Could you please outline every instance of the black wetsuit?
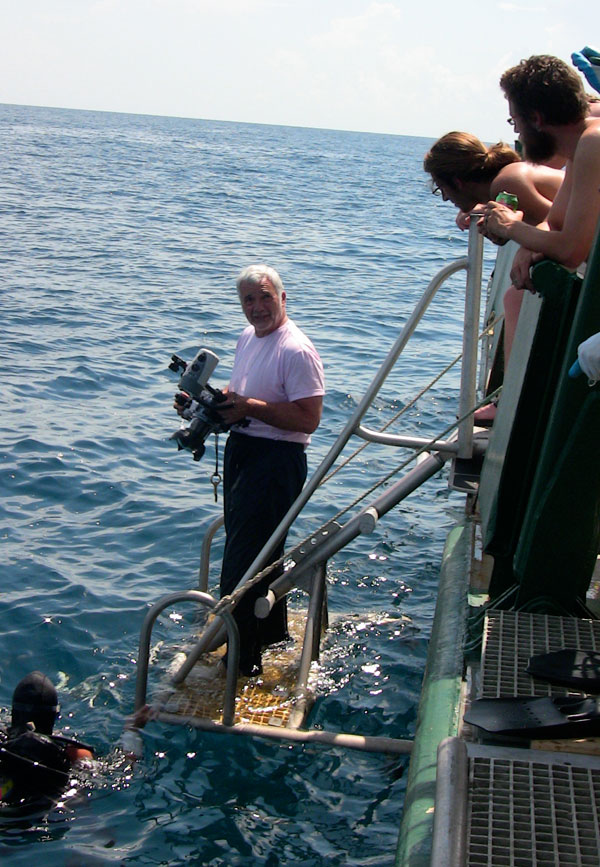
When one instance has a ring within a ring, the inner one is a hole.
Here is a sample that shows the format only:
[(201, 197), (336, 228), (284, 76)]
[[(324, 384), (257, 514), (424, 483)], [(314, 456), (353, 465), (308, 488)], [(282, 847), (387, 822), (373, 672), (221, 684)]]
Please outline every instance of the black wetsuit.
[(25, 728), (0, 732), (0, 802), (12, 804), (52, 797), (60, 793), (69, 782), (72, 765), (68, 752), (70, 747), (90, 749), (88, 746), (59, 735), (47, 735)]

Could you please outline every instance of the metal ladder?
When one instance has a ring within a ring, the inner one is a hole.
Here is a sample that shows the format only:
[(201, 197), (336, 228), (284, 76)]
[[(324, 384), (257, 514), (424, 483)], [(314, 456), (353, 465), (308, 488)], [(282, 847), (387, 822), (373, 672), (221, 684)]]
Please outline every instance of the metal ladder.
[[(324, 459), (230, 596), (217, 600), (207, 592), (211, 544), (224, 519), (218, 517), (207, 529), (202, 546), (198, 589), (167, 595), (149, 609), (141, 629), (135, 702), (136, 712), (146, 703), (151, 634), (155, 622), (160, 613), (175, 603), (192, 601), (212, 611), (216, 616), (204, 631), (173, 678), (173, 685), (182, 684), (202, 655), (227, 639), (228, 661), (222, 722), (187, 719), (187, 723), (208, 730), (300, 741), (339, 744), (353, 748), (395, 753), (409, 753), (412, 742), (321, 731), (301, 731), (310, 707), (310, 699), (307, 689), (311, 664), (318, 660), (321, 631), (327, 616), (325, 575), (327, 560), (358, 536), (372, 533), (379, 519), (440, 470), (450, 457), (469, 459), (485, 449), (485, 442), (473, 438), (473, 409), (476, 403), (477, 367), (483, 251), (483, 239), (477, 232), (476, 221), (471, 221), (468, 255), (445, 266), (431, 280), (356, 409)], [(309, 600), (300, 664), (294, 691), (293, 707), (286, 726), (281, 728), (234, 722), (234, 709), (238, 675), (239, 637), (232, 611), (249, 584), (269, 571), (267, 564), (273, 551), (325, 477), (353, 434), (366, 441), (415, 450), (402, 467), (422, 455), (416, 465), (356, 515), (342, 524), (333, 519), (284, 557), (294, 565), (270, 585), (267, 594), (255, 602), (256, 617), (267, 617), (274, 604), (294, 588), (300, 587), (308, 592)], [(437, 292), (447, 279), (461, 270), (466, 271), (466, 287), (461, 380), (458, 421), (433, 440), (414, 436), (394, 435), (365, 428), (361, 422)], [(157, 717), (167, 722), (183, 722), (160, 712)]]

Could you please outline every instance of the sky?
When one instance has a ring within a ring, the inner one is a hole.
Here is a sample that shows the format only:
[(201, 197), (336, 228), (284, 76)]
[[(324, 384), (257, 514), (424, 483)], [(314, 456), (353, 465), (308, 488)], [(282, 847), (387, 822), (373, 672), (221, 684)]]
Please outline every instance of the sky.
[(600, 2), (593, 0), (309, 0), (0, 0), (0, 103), (73, 108), (436, 137), (454, 129), (470, 131), (486, 141), (511, 138), (506, 103), (497, 84), (503, 70), (533, 54), (555, 54), (570, 63), (570, 53), (587, 45), (600, 48)]

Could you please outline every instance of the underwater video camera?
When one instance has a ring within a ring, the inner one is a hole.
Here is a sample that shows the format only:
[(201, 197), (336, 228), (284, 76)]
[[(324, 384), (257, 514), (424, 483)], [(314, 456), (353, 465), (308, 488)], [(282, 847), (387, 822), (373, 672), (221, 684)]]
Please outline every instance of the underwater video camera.
[(175, 401), (183, 408), (182, 417), (190, 422), (189, 426), (181, 428), (170, 437), (176, 440), (179, 449), (187, 449), (191, 451), (195, 461), (200, 460), (205, 451), (205, 441), (209, 435), (228, 431), (231, 426), (224, 423), (215, 408), (227, 400), (227, 395), (218, 389), (212, 387), (207, 383), (220, 359), (210, 350), (202, 348), (189, 364), (177, 355), (173, 355), (169, 368), (175, 372), (183, 371), (178, 384), (180, 391), (175, 397)]

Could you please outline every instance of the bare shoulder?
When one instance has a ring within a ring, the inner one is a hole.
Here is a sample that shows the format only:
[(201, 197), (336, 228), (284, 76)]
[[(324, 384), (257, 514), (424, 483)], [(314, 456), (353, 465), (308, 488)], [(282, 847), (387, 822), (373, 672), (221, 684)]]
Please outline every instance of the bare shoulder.
[(508, 164), (499, 171), (494, 180), (494, 185), (503, 184), (505, 189), (507, 185), (516, 181), (518, 182), (527, 177), (529, 167), (527, 163), (521, 161)]
[(563, 171), (543, 165), (536, 165), (524, 161), (516, 163), (512, 163), (502, 168), (494, 180), (492, 188), (505, 189), (510, 193), (512, 185), (521, 188), (525, 185), (538, 189), (542, 185), (549, 185), (558, 189), (564, 177)]
[(491, 183), (490, 188), (490, 195), (493, 200), (501, 192), (506, 192), (512, 194), (519, 195), (523, 188), (528, 182), (528, 175), (525, 163), (520, 162), (516, 162), (505, 166), (499, 171)]
[(490, 190), (492, 198), (496, 198), (498, 192), (503, 190), (517, 196), (520, 210), (522, 210), (524, 222), (536, 225), (545, 220), (551, 205), (557, 194), (564, 180), (564, 175), (562, 171), (525, 162), (511, 164), (503, 168), (495, 178)]
[(573, 159), (573, 170), (576, 172), (592, 172), (596, 177), (600, 170), (600, 118), (587, 118), (586, 127), (579, 138)]
[(580, 137), (578, 145), (578, 149), (587, 150), (600, 148), (600, 117), (587, 117), (586, 126)]

